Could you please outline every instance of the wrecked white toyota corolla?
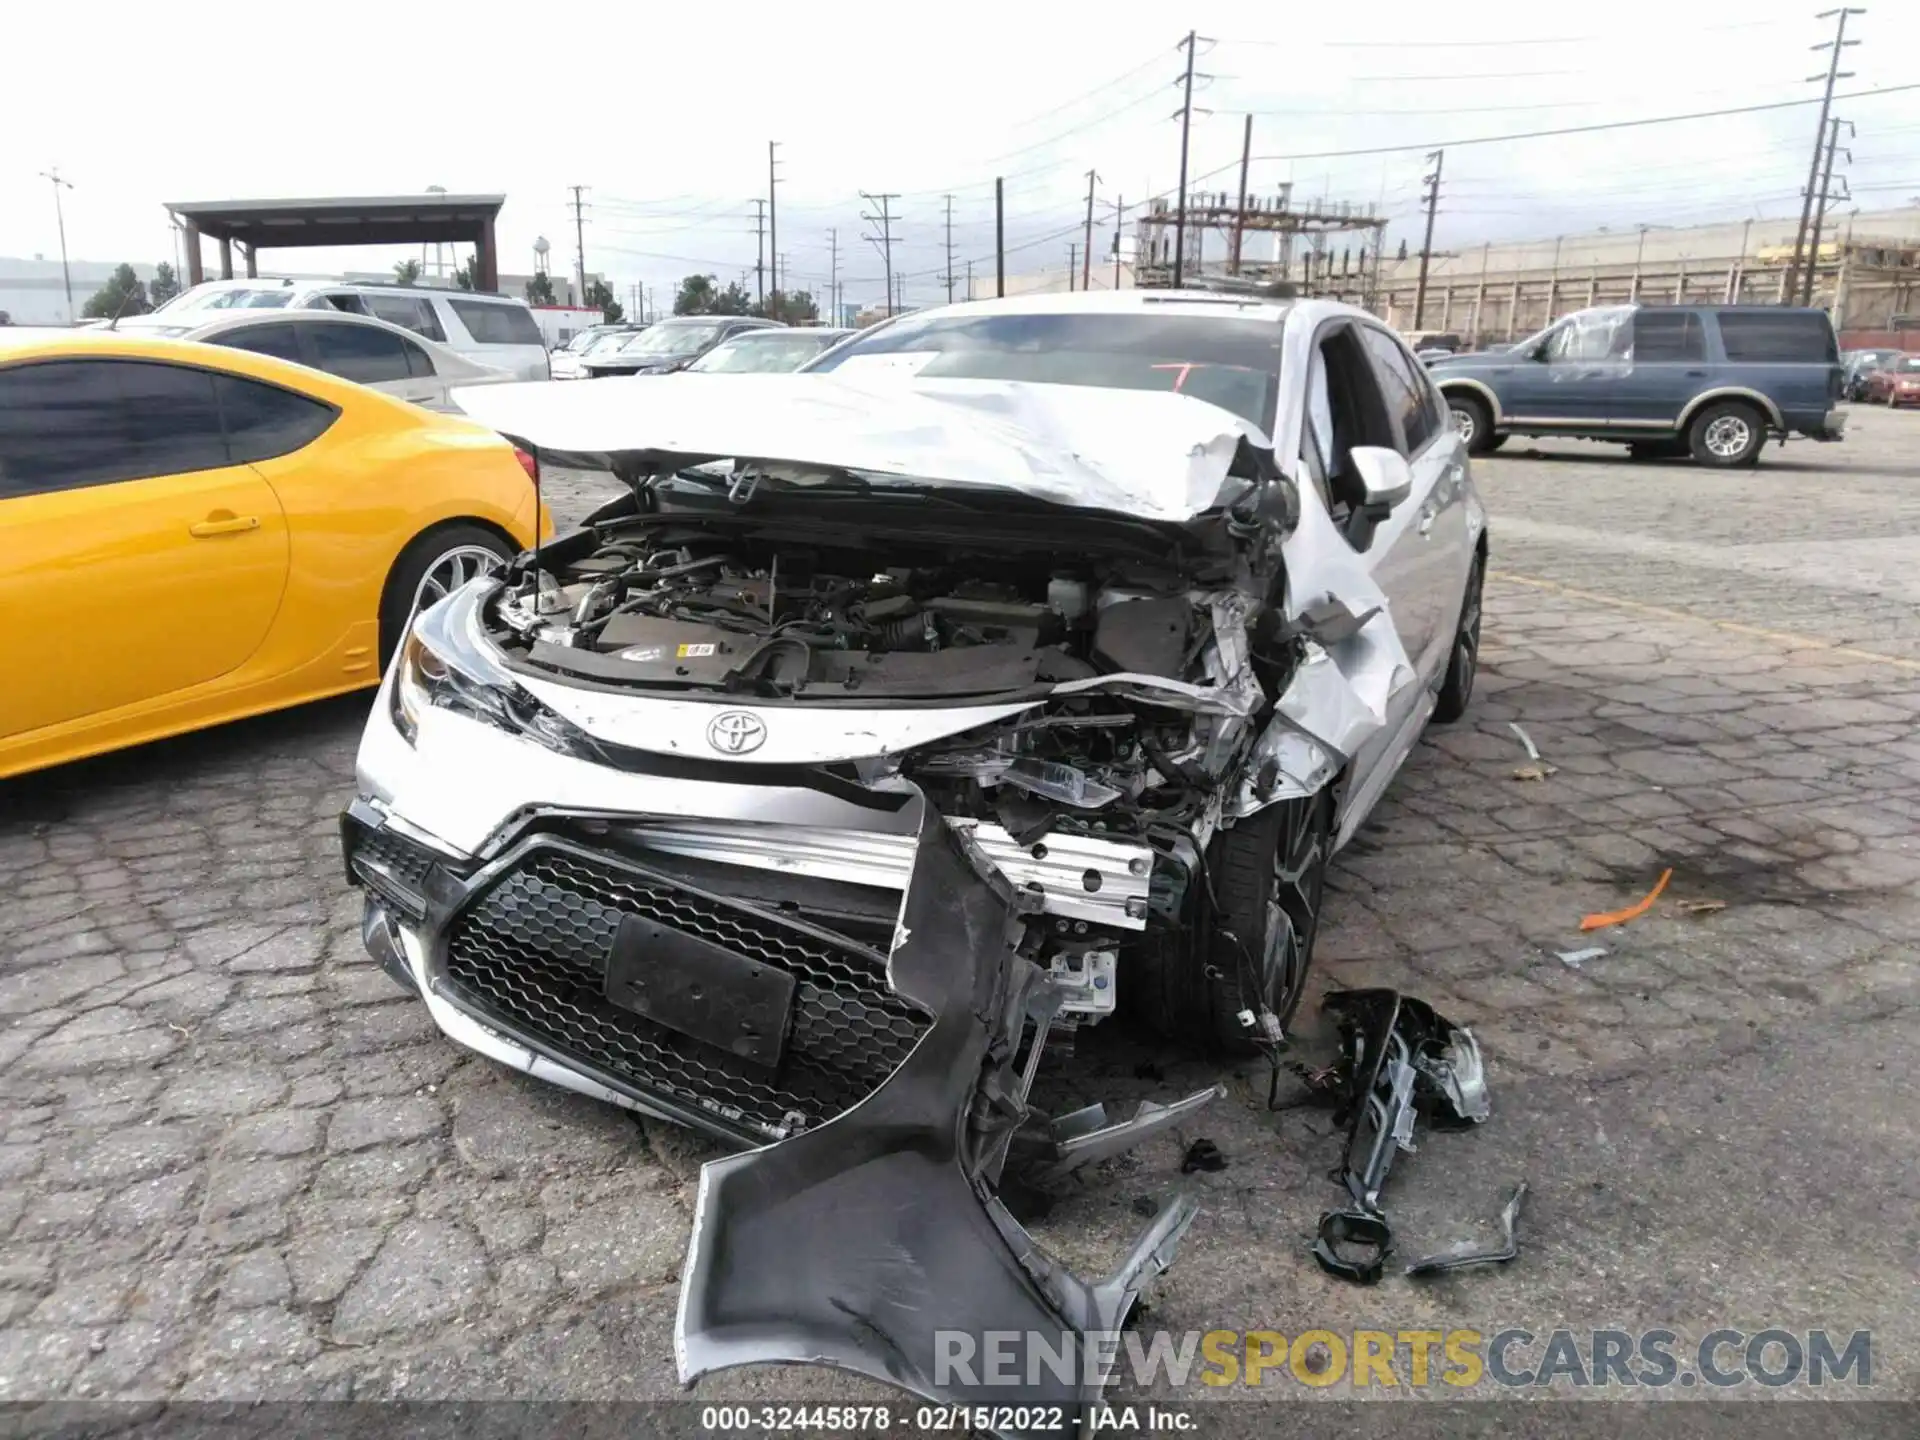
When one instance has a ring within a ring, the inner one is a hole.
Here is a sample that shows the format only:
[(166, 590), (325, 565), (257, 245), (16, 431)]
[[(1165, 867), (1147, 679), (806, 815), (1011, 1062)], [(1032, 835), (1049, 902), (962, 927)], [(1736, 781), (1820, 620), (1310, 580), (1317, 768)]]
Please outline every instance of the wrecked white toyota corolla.
[[(682, 1376), (753, 1360), (837, 1363), (948, 1401), (1006, 1400), (1007, 1392), (935, 1377), (935, 1330), (1109, 1336), (1193, 1216), (1191, 1200), (1171, 1201), (1109, 1279), (1090, 1283), (1044, 1255), (994, 1196), (1010, 1162), (1059, 1176), (1181, 1118), (1213, 1092), (1114, 1121), (1097, 1108), (1050, 1121), (1026, 1102), (1048, 1031), (1100, 1019), (1121, 999), (1193, 1044), (1240, 1051), (1276, 1045), (1304, 986), (1327, 859), (1372, 805), (1429, 717), (1458, 715), (1473, 686), (1485, 525), (1443, 405), (1397, 339), (1355, 311), (1304, 303), (1266, 317), (1275, 373), (1263, 425), (1183, 393), (1086, 385), (842, 375), (675, 377), (628, 385), (491, 387), (460, 397), (469, 413), (553, 461), (609, 468), (631, 487), (586, 524), (420, 614), (386, 678), (359, 755), (359, 797), (342, 823), (349, 876), (365, 889), (367, 945), (456, 1041), (542, 1078), (754, 1148), (706, 1166), (681, 1298)], [(1079, 1361), (1023, 1398), (1074, 1407), (1097, 1397), (1099, 1377)]]

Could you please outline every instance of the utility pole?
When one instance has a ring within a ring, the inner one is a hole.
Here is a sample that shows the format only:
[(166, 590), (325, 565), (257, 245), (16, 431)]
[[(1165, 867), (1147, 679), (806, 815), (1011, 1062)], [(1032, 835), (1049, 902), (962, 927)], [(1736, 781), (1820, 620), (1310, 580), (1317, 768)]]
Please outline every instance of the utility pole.
[[(1834, 160), (1841, 125), (1847, 123), (1851, 137), (1853, 126), (1838, 117), (1832, 117), (1818, 204), (1814, 212), (1808, 256), (1802, 283), (1801, 306), (1811, 306), (1815, 278), (1819, 262), (1819, 254), (1824, 218), (1832, 202), (1831, 192)], [(1846, 154), (1850, 164), (1852, 159), (1850, 149)]]
[(1087, 173), (1088, 186), (1083, 250), (1081, 283), (1080, 287), (1083, 291), (1090, 288), (1090, 269), (1092, 249), (1092, 232), (1095, 186), (1099, 177), (1092, 168)]
[(572, 189), (576, 226), (576, 248), (579, 286), (577, 298), (577, 303), (584, 305), (587, 291), (586, 270), (584, 256), (583, 211), (582, 193), (585, 187), (575, 184)]
[(1004, 190), (1002, 177), (995, 177), (995, 237), (996, 259), (996, 298), (1004, 297), (1005, 270), (1004, 265)]
[(1424, 313), (1437, 203), (1440, 191), (1444, 154), (1444, 149), (1429, 153), (1428, 157), (1433, 163), (1433, 171), (1424, 177), (1426, 210), (1425, 236), (1421, 250), (1414, 311), (1413, 329), (1417, 331), (1423, 327)]
[(836, 325), (840, 324), (840, 312), (838, 300), (838, 274), (837, 229), (829, 228), (830, 256), (830, 275), (828, 291), (829, 304), (833, 312), (832, 324)]
[(1189, 147), (1193, 84), (1195, 77), (1194, 66), (1198, 37), (1191, 29), (1181, 44), (1187, 53), (1183, 85), (1183, 103), (1177, 114), (1181, 121), (1181, 147), (1176, 217), (1173, 286), (1178, 289), (1182, 284), (1184, 273), (1184, 242), (1186, 219)]
[(971, 301), (973, 297), (973, 261), (968, 259), (966, 277), (966, 299)]
[(768, 236), (768, 252), (773, 269), (772, 301), (777, 309), (780, 292), (780, 271), (777, 247), (776, 166), (775, 154), (778, 142), (768, 141), (769, 167), (769, 189), (767, 201)]
[(1077, 265), (1079, 246), (1077, 242), (1069, 242), (1069, 263), (1067, 274), (1069, 293), (1074, 292), (1074, 273)]
[(1250, 112), (1245, 117), (1243, 136), (1243, 150), (1239, 175), (1238, 204), (1235, 215), (1229, 264), (1229, 274), (1236, 275), (1240, 273), (1242, 254), (1243, 225), (1247, 201), (1253, 116)]
[(74, 309), (67, 249), (64, 232), (64, 216), (60, 192), (62, 188), (71, 190), (74, 186), (59, 175), (57, 166), (40, 173), (41, 177), (50, 180), (56, 205), (56, 215), (62, 261), (63, 281), (66, 303), (68, 326), (74, 325), (76, 319)]
[(756, 206), (756, 261), (755, 268), (756, 290), (756, 303), (764, 310), (765, 300), (764, 269), (765, 214), (765, 199), (756, 198), (753, 202)]
[(945, 198), (945, 249), (946, 261), (944, 278), (948, 303), (952, 304), (955, 278), (953, 270), (952, 211), (953, 197), (950, 193)]
[(885, 270), (886, 298), (886, 314), (891, 317), (895, 307), (891, 251), (891, 223), (896, 217), (892, 216), (889, 209), (890, 202), (899, 197), (897, 192), (874, 194), (862, 191), (860, 196), (879, 209), (878, 215), (862, 211), (862, 219), (871, 224), (878, 224), (882, 230), (879, 236), (868, 234), (863, 237), (876, 246), (882, 255)]
[(1861, 7), (1848, 7), (1819, 13), (1818, 19), (1837, 17), (1836, 35), (1833, 41), (1810, 47), (1815, 50), (1832, 48), (1828, 68), (1824, 76), (1807, 77), (1809, 82), (1824, 79), (1824, 92), (1800, 220), (1796, 233), (1795, 247), (1782, 302), (1791, 304), (1796, 278), (1800, 275), (1803, 255), (1822, 157), (1822, 150), (1828, 139), (1829, 118), (1835, 85), (1840, 78), (1851, 78), (1851, 71), (1843, 75), (1839, 68), (1843, 49), (1859, 42), (1844, 39), (1848, 16), (1867, 13)]

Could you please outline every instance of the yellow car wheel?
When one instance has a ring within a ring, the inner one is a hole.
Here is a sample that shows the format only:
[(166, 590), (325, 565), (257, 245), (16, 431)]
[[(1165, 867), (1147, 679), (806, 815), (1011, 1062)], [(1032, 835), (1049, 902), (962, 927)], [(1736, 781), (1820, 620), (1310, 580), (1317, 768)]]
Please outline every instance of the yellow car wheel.
[(430, 605), (478, 577), (502, 568), (515, 552), (513, 547), (495, 531), (470, 522), (456, 522), (435, 528), (416, 538), (395, 562), (383, 592), (380, 616), (380, 658), (383, 671), (416, 611)]

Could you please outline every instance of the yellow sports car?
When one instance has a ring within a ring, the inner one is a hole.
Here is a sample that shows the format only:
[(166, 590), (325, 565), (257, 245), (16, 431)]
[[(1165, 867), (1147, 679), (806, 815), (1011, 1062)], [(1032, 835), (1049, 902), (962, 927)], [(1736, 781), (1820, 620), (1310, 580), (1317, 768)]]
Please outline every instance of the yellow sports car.
[(116, 334), (111, 331), (0, 330), (0, 777), (375, 684), (414, 609), (535, 542), (535, 459), (475, 423), (430, 412), (315, 370), (246, 351)]

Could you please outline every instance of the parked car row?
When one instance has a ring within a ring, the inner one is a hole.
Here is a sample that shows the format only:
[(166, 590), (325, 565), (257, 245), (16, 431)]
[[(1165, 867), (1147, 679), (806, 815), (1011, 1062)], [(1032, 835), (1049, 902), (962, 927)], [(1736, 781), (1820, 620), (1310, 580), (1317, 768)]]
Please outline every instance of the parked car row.
[(1846, 365), (1845, 389), (1848, 399), (1866, 403), (1883, 403), (1893, 408), (1920, 403), (1920, 354), (1888, 349), (1870, 349), (1851, 352), (1842, 357)]
[(295, 282), (291, 280), (237, 279), (205, 282), (178, 295), (148, 314), (123, 318), (114, 325), (115, 330), (182, 337), (223, 312), (237, 310), (321, 311), (369, 316), (399, 326), (475, 362), (508, 371), (515, 379), (534, 380), (550, 376), (546, 344), (528, 306), (507, 296), (422, 287), (349, 282)]

